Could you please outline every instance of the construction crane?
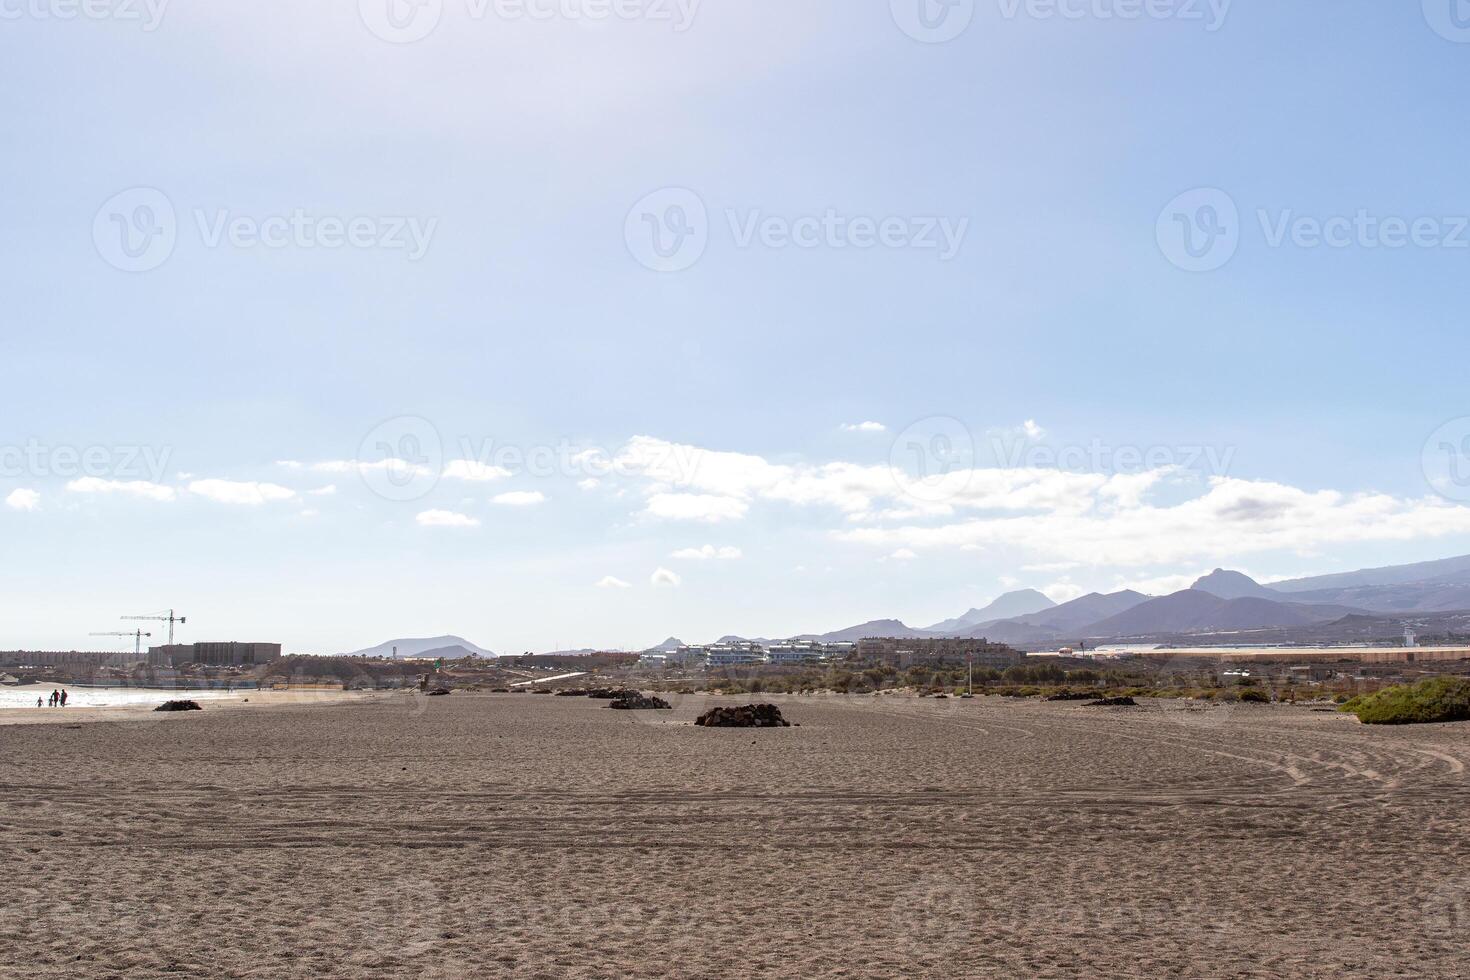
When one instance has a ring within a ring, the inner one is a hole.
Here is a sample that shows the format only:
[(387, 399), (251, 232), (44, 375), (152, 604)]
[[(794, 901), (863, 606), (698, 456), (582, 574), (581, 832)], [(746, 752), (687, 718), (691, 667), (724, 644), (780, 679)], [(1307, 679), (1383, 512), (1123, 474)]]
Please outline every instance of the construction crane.
[(152, 633), (139, 630), (131, 632), (95, 632), (88, 635), (96, 637), (101, 636), (126, 637), (131, 637), (135, 638), (135, 654), (141, 656), (141, 639), (145, 637), (151, 638)]
[(169, 644), (174, 645), (174, 623), (183, 624), (187, 622), (186, 617), (176, 616), (174, 610), (170, 609), (164, 614), (137, 616), (124, 616), (120, 619), (137, 621), (141, 620), (150, 621), (167, 622), (169, 627)]

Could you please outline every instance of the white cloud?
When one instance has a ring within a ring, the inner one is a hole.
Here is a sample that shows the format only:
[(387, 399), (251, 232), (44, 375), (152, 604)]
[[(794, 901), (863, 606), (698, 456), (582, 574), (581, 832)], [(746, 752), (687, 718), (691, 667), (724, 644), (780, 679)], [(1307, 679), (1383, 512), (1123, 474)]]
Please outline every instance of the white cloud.
[(682, 578), (674, 572), (660, 566), (651, 576), (650, 581), (654, 587), (679, 587), (682, 583)]
[(672, 520), (686, 520), (713, 523), (744, 518), (748, 510), (748, 504), (744, 501), (733, 497), (701, 494), (658, 493), (650, 497), (644, 512), (654, 517)]
[(1040, 439), (1044, 437), (1046, 433), (1044, 428), (1033, 419), (1028, 419), (1022, 424), (1021, 428), (1025, 435), (1032, 439)]
[(1070, 571), (1082, 567), (1082, 563), (1073, 561), (1061, 561), (1057, 562), (1040, 563), (1023, 565), (1021, 570), (1030, 573), (1050, 573)]
[(1011, 575), (1002, 575), (999, 579), (1000, 584), (1007, 589), (1014, 589), (1021, 584), (1021, 580)]
[(490, 482), (513, 476), (512, 472), (504, 467), (494, 466), (471, 460), (455, 460), (446, 465), (443, 471), (444, 478), (457, 479), (473, 482)]
[(419, 464), (413, 464), (397, 458), (386, 458), (381, 460), (366, 462), (351, 460), (339, 460), (319, 462), (311, 465), (310, 469), (315, 472), (333, 474), (363, 474), (375, 471), (381, 471), (389, 474), (394, 480), (405, 481), (418, 477), (433, 476), (433, 471), (429, 467)]
[(1109, 493), (1110, 480), (1100, 478), (1090, 485), (1070, 474), (1059, 474), (1012, 493), (1010, 499), (1025, 497), (1032, 503), (1031, 513), (978, 518), (944, 525), (852, 529), (834, 532), (840, 540), (882, 547), (941, 548), (996, 545), (1029, 550), (1043, 559), (1099, 565), (1139, 566), (1228, 559), (1238, 555), (1283, 550), (1307, 553), (1326, 545), (1378, 541), (1402, 541), (1470, 533), (1470, 507), (1455, 506), (1438, 499), (1403, 499), (1375, 493), (1349, 495), (1329, 490), (1312, 492), (1277, 483), (1213, 477), (1204, 492), (1168, 507), (1144, 503), (1141, 493)]
[(600, 485), (599, 479), (589, 477), (578, 482), (577, 486), (584, 491), (589, 491), (597, 489)]
[(1173, 466), (1136, 473), (1113, 474), (1099, 489), (1099, 494), (1110, 502), (1121, 507), (1137, 507), (1141, 505), (1145, 496), (1168, 475), (1177, 472)]
[(886, 560), (905, 561), (911, 561), (918, 558), (918, 554), (912, 550), (907, 548), (900, 548), (888, 556)]
[(671, 557), (683, 560), (737, 560), (743, 557), (741, 548), (729, 546), (718, 548), (709, 544), (698, 548), (686, 548), (673, 552)]
[(492, 502), (499, 505), (522, 507), (538, 505), (546, 501), (545, 495), (537, 491), (513, 491), (500, 494), (492, 498)]
[(1196, 581), (1209, 572), (1203, 570), (1197, 572), (1158, 576), (1149, 578), (1135, 579), (1119, 578), (1112, 591), (1132, 590), (1148, 595), (1158, 596), (1169, 595), (1188, 588)]
[(1043, 587), (1041, 591), (1054, 602), (1060, 604), (1079, 598), (1084, 595), (1088, 594), (1088, 590), (1074, 583), (1068, 577)]
[(288, 488), (268, 483), (228, 481), (216, 479), (195, 480), (188, 485), (189, 493), (220, 503), (236, 505), (257, 506), (267, 503), (291, 500), (296, 497), (296, 492)]
[[(651, 480), (649, 514), (680, 518), (680, 502), (666, 498), (682, 495), (705, 501), (722, 500), (719, 519), (742, 518), (753, 500), (834, 507), (856, 521), (893, 520), (947, 516), (959, 510), (1089, 509), (1098, 490), (1109, 482), (1107, 475), (1032, 468), (972, 469), (949, 472), (943, 485), (950, 493), (942, 500), (925, 499), (929, 494), (910, 495), (905, 488), (913, 485), (888, 465), (864, 465), (842, 462), (822, 464), (774, 464), (756, 455), (706, 450), (641, 436), (634, 438), (614, 462), (618, 472)], [(682, 505), (697, 512), (690, 519), (708, 519), (692, 500)]]
[(22, 488), (13, 491), (5, 499), (6, 505), (15, 510), (28, 512), (38, 510), (41, 498), (38, 491)]
[(871, 433), (881, 433), (887, 431), (886, 425), (873, 421), (864, 421), (866, 422), (842, 424), (842, 430), (848, 432)]
[(598, 588), (607, 589), (628, 589), (632, 587), (630, 583), (613, 576), (606, 576), (596, 584)]
[(430, 510), (417, 514), (416, 521), (420, 526), (429, 527), (475, 528), (481, 525), (479, 520), (463, 514), (442, 510)]
[(108, 480), (95, 477), (84, 477), (70, 482), (65, 486), (69, 492), (89, 494), (123, 494), (161, 502), (173, 501), (176, 497), (176, 491), (170, 487), (145, 481), (126, 481)]
[(338, 489), (335, 484), (329, 484), (306, 492), (313, 496), (328, 496), (335, 495)]
[(950, 473), (942, 500), (907, 494), (903, 480), (887, 465), (774, 463), (756, 455), (708, 450), (639, 435), (613, 460), (612, 472), (645, 481), (646, 516), (711, 522), (744, 518), (757, 503), (829, 507), (841, 513), (849, 527), (830, 532), (839, 540), (896, 551), (1017, 551), (1028, 565), (1061, 571), (1086, 565), (1132, 568), (1214, 562), (1238, 563), (1238, 556), (1277, 550), (1316, 555), (1329, 545), (1359, 542), (1422, 540), (1470, 532), (1470, 509), (1437, 498), (1409, 499), (1380, 494), (1306, 490), (1278, 483), (1222, 477), (1205, 478), (1170, 465), (1136, 473), (1112, 474), (1037, 467), (971, 468)]
[(301, 469), (304, 465), (300, 462), (295, 460), (276, 460), (275, 465), (282, 468), (297, 470)]

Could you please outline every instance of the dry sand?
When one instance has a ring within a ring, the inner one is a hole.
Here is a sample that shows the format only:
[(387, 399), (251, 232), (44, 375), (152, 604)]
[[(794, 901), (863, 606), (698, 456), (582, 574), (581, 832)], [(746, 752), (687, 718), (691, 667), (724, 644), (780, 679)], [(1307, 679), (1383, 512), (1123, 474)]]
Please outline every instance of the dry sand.
[(776, 699), (799, 728), (756, 731), (702, 730), (687, 723), (705, 699), (686, 699), (673, 714), (617, 712), (585, 699), (459, 693), (442, 699), (390, 694), (355, 703), (210, 706), (203, 712), (69, 725), (0, 727), (0, 843), (7, 868), (0, 973), (8, 976), (475, 977), (1464, 977), (1470, 949), (1470, 726), (1369, 729), (1342, 715), (1288, 707), (1091, 709), (1075, 704), (822, 697)]

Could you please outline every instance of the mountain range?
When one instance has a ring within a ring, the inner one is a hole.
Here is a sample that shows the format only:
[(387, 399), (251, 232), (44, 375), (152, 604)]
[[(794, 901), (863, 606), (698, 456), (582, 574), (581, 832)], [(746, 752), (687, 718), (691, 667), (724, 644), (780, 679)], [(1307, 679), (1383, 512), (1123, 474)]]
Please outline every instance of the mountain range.
[(1404, 629), (1456, 620), (1438, 615), (1470, 610), (1470, 556), (1262, 584), (1237, 570), (1217, 569), (1199, 579), (1188, 589), (1157, 598), (1134, 591), (1088, 595), (1058, 605), (1034, 589), (1008, 593), (988, 605), (919, 630), (894, 619), (883, 619), (809, 637), (833, 643), (877, 636), (904, 638), (983, 638), (1022, 647), (1129, 640), (1178, 642), (1189, 637), (1211, 637), (1217, 642), (1253, 642), (1262, 631), (1274, 631), (1274, 642), (1311, 642), (1305, 634), (1364, 636), (1392, 639), (1402, 635)]
[(402, 638), (387, 641), (376, 646), (348, 653), (342, 656), (361, 656), (373, 658), (447, 659), (457, 659), (472, 655), (493, 658), (498, 655), (455, 634), (429, 638)]
[[(1059, 604), (1035, 589), (1018, 590), (926, 628), (913, 628), (897, 619), (879, 619), (824, 633), (801, 634), (792, 638), (846, 643), (869, 637), (920, 638), (981, 638), (1031, 649), (1112, 642), (1273, 643), (1363, 642), (1396, 639), (1408, 627), (1424, 633), (1455, 635), (1470, 630), (1470, 555), (1431, 561), (1264, 583), (1236, 570), (1217, 569), (1194, 582), (1190, 588), (1160, 597), (1127, 590), (1107, 594), (1093, 593)], [(394, 657), (456, 659), (467, 656), (496, 657), (493, 652), (454, 634), (434, 637), (393, 639), (345, 656)], [(672, 636), (651, 650), (668, 653), (682, 644)]]

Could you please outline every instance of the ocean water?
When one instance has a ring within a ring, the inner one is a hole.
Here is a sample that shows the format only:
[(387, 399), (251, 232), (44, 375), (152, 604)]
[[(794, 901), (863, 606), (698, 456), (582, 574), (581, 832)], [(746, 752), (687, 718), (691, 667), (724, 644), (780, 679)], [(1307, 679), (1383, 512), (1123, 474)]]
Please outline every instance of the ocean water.
[[(130, 705), (156, 705), (172, 699), (204, 700), (244, 694), (248, 696), (250, 692), (202, 691), (198, 690), (123, 688), (92, 688), (67, 686), (67, 708)], [(0, 709), (29, 707), (33, 710), (67, 710), (45, 708), (44, 704), (53, 689), (60, 689), (60, 685), (44, 685), (39, 684), (19, 687), (0, 687)], [(35, 709), (37, 697), (43, 700), (43, 709)]]

